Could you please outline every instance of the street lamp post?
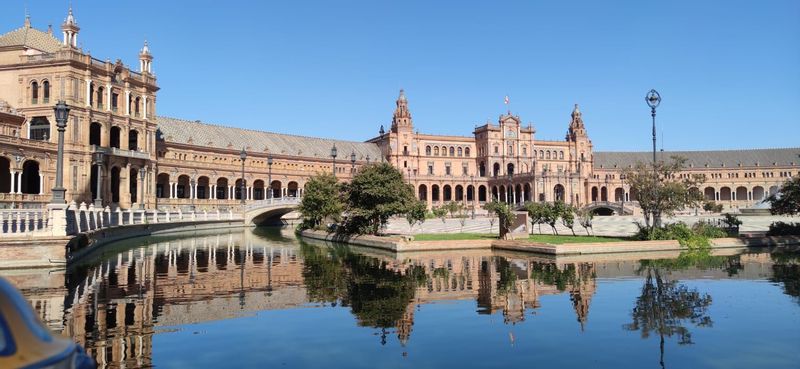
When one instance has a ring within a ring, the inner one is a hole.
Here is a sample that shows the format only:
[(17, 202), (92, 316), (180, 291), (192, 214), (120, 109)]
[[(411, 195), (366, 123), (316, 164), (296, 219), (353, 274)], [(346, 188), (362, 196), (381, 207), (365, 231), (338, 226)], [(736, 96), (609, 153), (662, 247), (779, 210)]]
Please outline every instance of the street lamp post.
[(191, 205), (191, 209), (194, 213), (196, 209), (194, 200), (197, 195), (197, 191), (196, 184), (197, 182), (194, 175), (193, 175), (190, 180), (190, 187), (192, 190), (190, 191), (191, 197), (190, 195)]
[(94, 201), (95, 208), (102, 208), (102, 198), (101, 194), (102, 188), (102, 170), (104, 155), (104, 153), (98, 151), (93, 154), (94, 164), (97, 168), (96, 169), (96, 195)]
[(335, 178), (336, 176), (336, 169), (335, 164), (336, 166), (337, 149), (335, 143), (331, 149), (330, 155), (332, 158), (332, 164), (333, 174)]
[(245, 148), (243, 147), (240, 153), (240, 157), (242, 164), (241, 176), (240, 191), (240, 201), (243, 206), (244, 206), (246, 197), (245, 192), (246, 188), (245, 183), (245, 161), (247, 157), (247, 154)]
[(68, 105), (63, 100), (59, 100), (54, 109), (58, 134), (58, 143), (56, 169), (56, 182), (55, 186), (52, 190), (53, 194), (51, 203), (56, 204), (66, 204), (65, 194), (66, 190), (63, 186), (63, 167), (64, 145), (64, 134), (66, 127), (70, 109)]
[[(647, 105), (651, 108), (652, 126), (653, 155), (653, 164), (654, 182), (652, 187), (653, 189), (653, 199), (654, 201), (657, 194), (656, 182), (658, 181), (656, 151), (656, 127), (655, 125), (656, 109), (660, 104), (661, 100), (660, 94), (656, 90), (652, 89), (646, 94), (646, 99)], [(653, 212), (653, 225), (656, 226), (655, 212)]]
[(660, 105), (661, 99), (660, 94), (656, 90), (652, 89), (647, 93), (646, 99), (647, 105), (651, 108), (652, 126), (653, 155), (653, 164), (655, 169), (656, 161), (656, 125), (655, 127), (656, 108)]
[(271, 170), (273, 163), (273, 158), (270, 154), (267, 159), (268, 169), (268, 179), (269, 185), (268, 183), (269, 193), (268, 197), (270, 200), (273, 196), (272, 182), (271, 178), (272, 170)]
[(146, 170), (144, 166), (140, 168), (139, 172), (139, 176), (142, 184), (140, 189), (139, 187), (138, 192), (139, 192), (137, 195), (140, 206), (140, 210), (145, 208), (144, 199), (144, 193)]

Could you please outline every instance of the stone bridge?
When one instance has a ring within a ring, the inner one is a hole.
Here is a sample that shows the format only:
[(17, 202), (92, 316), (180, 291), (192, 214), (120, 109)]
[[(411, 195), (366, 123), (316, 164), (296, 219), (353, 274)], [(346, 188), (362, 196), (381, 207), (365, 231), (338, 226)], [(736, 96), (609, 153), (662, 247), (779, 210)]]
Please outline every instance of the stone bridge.
[(282, 197), (280, 198), (274, 198), (250, 202), (245, 206), (243, 214), (245, 225), (266, 225), (279, 223), (282, 216), (294, 211), (298, 208), (300, 201), (300, 197)]
[(597, 215), (632, 215), (634, 208), (638, 203), (630, 201), (626, 202), (596, 201), (588, 204), (581, 209), (591, 211)]

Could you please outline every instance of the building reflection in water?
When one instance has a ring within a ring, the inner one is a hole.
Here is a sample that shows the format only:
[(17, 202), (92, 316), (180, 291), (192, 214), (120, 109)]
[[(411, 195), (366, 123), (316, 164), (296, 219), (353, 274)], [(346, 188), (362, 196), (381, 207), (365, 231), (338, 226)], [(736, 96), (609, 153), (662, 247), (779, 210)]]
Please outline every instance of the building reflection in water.
[[(276, 233), (244, 232), (179, 239), (150, 239), (147, 245), (133, 245), (106, 258), (100, 258), (65, 272), (23, 274), (10, 277), (23, 291), (49, 326), (82, 344), (102, 368), (141, 367), (152, 366), (153, 334), (171, 327), (200, 322), (234, 318), (264, 310), (341, 306), (349, 308), (359, 325), (379, 329), (382, 344), (393, 335), (404, 345), (412, 336), (416, 308), (426, 303), (457, 300), (477, 301), (477, 314), (501, 313), (506, 324), (522, 323), (541, 306), (540, 297), (568, 293), (578, 325), (583, 329), (589, 321), (589, 308), (597, 287), (596, 278), (638, 277), (646, 262), (620, 260), (555, 262), (526, 255), (498, 255), (482, 251), (463, 251), (389, 256), (339, 246), (306, 244)], [(771, 278), (773, 265), (768, 253), (720, 259), (736, 261), (713, 266), (717, 272), (695, 272), (704, 276), (724, 278), (739, 274), (749, 278)], [(679, 273), (690, 278), (696, 269), (679, 270), (667, 268), (663, 273)]]

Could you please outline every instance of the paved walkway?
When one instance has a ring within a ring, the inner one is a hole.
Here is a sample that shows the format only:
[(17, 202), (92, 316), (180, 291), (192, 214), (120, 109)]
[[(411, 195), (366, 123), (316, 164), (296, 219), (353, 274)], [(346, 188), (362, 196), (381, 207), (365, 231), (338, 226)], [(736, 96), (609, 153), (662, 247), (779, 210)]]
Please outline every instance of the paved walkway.
[[(392, 219), (388, 224), (388, 233), (410, 234), (425, 233), (493, 233), (498, 231), (496, 221), (492, 227), (488, 217), (476, 217), (475, 219), (467, 218), (463, 226), (459, 219), (448, 219), (444, 222), (440, 219), (427, 219), (422, 226), (416, 225), (411, 230), (405, 219)], [(612, 236), (626, 236), (634, 234), (637, 230), (635, 221), (643, 222), (643, 218), (639, 216), (612, 216), (602, 217), (598, 216), (593, 219), (593, 230), (589, 232), (595, 235)], [(796, 218), (773, 216), (739, 216), (743, 223), (739, 231), (766, 231), (773, 221), (798, 222), (800, 219)], [(677, 216), (664, 220), (668, 223), (682, 221), (690, 225), (701, 219), (720, 219), (720, 216)], [(562, 225), (559, 220), (557, 228), (559, 234), (571, 234), (570, 230)], [(586, 230), (576, 223), (574, 232), (579, 235), (586, 235)], [(544, 224), (541, 228), (541, 234), (552, 234), (551, 228)], [(533, 233), (539, 233), (539, 226), (534, 228)]]

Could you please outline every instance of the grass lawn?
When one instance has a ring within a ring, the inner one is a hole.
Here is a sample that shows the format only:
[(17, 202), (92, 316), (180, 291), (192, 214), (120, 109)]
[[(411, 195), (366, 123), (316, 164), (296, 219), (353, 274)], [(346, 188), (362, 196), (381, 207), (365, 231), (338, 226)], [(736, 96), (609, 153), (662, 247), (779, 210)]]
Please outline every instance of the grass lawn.
[(435, 241), (458, 240), (465, 240), (488, 239), (496, 239), (497, 235), (493, 234), (475, 233), (436, 233), (432, 234), (420, 234), (414, 235), (414, 241)]
[[(630, 241), (626, 238), (594, 236), (550, 235), (532, 234), (527, 238), (531, 241), (554, 244), (577, 243), (604, 242)], [(419, 241), (437, 241), (460, 240), (492, 239), (497, 238), (497, 234), (476, 233), (438, 233), (436, 234), (418, 234), (414, 236), (414, 240)]]
[(536, 234), (531, 234), (528, 239), (532, 241), (553, 244), (580, 243), (607, 242), (630, 241), (628, 238), (610, 237), (598, 236), (586, 236), (558, 235)]

